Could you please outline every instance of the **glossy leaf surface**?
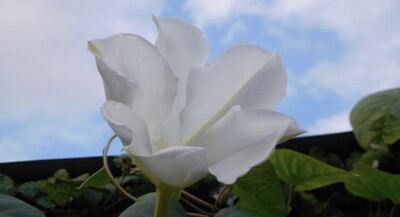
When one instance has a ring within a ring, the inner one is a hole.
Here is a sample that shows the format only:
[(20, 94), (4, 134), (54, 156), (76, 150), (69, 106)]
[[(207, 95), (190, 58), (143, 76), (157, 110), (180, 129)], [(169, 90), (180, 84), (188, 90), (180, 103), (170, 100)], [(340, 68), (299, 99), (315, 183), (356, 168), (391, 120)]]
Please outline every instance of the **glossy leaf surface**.
[(353, 165), (353, 170), (351, 171), (354, 175), (349, 177), (345, 184), (346, 189), (351, 193), (357, 196), (365, 198), (376, 201), (382, 201), (386, 199), (390, 199), (394, 204), (400, 204), (400, 175), (394, 175), (371, 167), (364, 163), (358, 162)]
[(26, 216), (33, 217), (45, 217), (45, 215), (37, 209), (30, 205), (20, 200), (10, 196), (6, 195), (1, 195), (0, 193), (0, 217), (28, 217)]
[(79, 187), (79, 189), (86, 187), (93, 187), (104, 188), (110, 181), (110, 179), (104, 167), (102, 167), (102, 168), (85, 180)]
[(234, 185), (233, 189), (233, 193), (239, 197), (238, 207), (246, 209), (257, 213), (263, 216), (270, 217), (283, 217), (288, 213), (288, 209), (285, 203), (282, 185), (277, 176), (271, 163), (268, 161), (255, 167), (251, 170), (243, 177), (239, 178), (237, 182)]
[[(151, 195), (145, 199), (138, 202), (137, 202), (126, 209), (119, 217), (152, 217), (154, 216), (155, 204), (155, 195)], [(182, 207), (177, 201), (173, 199), (171, 202), (170, 208), (169, 212), (168, 217), (186, 217), (186, 215), (185, 211)]]
[(351, 111), (350, 120), (354, 130), (354, 133), (360, 145), (364, 148), (368, 149), (371, 144), (387, 145), (391, 145), (400, 139), (400, 88), (392, 89), (375, 93), (360, 100)]
[(277, 175), (282, 181), (291, 186), (294, 186), (296, 191), (304, 191), (311, 190), (319, 188), (336, 183), (343, 182), (346, 180), (349, 175), (347, 171), (331, 166), (327, 164), (309, 156), (293, 151), (285, 149), (280, 149), (275, 151), (270, 160), (274, 168)]
[(224, 209), (223, 209), (218, 212), (214, 217), (262, 217), (262, 216), (256, 213), (243, 209), (236, 207), (229, 207)]

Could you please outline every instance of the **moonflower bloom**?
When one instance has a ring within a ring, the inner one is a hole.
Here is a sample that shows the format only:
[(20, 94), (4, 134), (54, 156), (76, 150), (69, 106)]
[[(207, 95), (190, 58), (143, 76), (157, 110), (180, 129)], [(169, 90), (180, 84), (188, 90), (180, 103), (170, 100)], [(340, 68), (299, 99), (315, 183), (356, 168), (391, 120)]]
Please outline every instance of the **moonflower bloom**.
[(237, 45), (226, 50), (210, 63), (205, 65), (208, 55), (208, 46), (205, 38), (198, 28), (182, 20), (174, 18), (154, 18), (159, 33), (154, 45), (136, 34), (118, 34), (102, 39), (89, 40), (89, 49), (95, 56), (97, 67), (102, 77), (107, 100), (101, 109), (102, 115), (122, 142), (126, 151), (141, 170), (157, 186), (165, 185), (177, 189), (185, 188), (211, 173), (222, 183), (231, 184), (255, 166), (267, 160), (274, 150), (277, 144), (304, 132), (297, 124), (295, 120), (272, 110), (284, 96), (287, 83), (287, 75), (278, 53), (269, 52), (255, 45)]

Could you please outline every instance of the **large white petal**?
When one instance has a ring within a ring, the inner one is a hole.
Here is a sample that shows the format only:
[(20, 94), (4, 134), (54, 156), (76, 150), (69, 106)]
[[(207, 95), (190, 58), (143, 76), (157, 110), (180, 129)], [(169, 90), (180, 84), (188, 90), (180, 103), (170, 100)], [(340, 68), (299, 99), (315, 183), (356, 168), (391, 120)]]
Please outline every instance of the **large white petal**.
[(186, 107), (182, 111), (180, 115), (182, 135), (181, 140), (182, 144), (194, 145), (204, 131), (222, 116), (226, 114), (233, 105), (240, 105), (244, 108), (256, 108), (271, 109), (278, 103), (285, 94), (287, 80), (287, 76), (283, 65), (278, 55), (269, 53), (268, 51), (253, 45), (238, 45), (224, 52), (209, 65), (204, 67), (195, 67), (190, 70), (187, 85)]
[(113, 100), (128, 105), (132, 105), (134, 100), (134, 94), (137, 87), (137, 84), (127, 77), (126, 76), (111, 69), (106, 65), (102, 59), (95, 57), (97, 67), (103, 79), (104, 87), (107, 100)]
[(148, 155), (152, 153), (148, 130), (146, 124), (135, 112), (125, 105), (111, 100), (106, 101), (101, 109), (101, 111), (103, 116), (115, 133), (121, 140), (125, 146), (129, 145), (130, 150), (136, 154)]
[(215, 175), (218, 180), (226, 184), (232, 184), (239, 177), (248, 172), (252, 167), (261, 163), (268, 158), (281, 138), (286, 135), (286, 133), (290, 128), (290, 133), (298, 134), (304, 132), (299, 126), (297, 131), (292, 131), (292, 125), (297, 125), (294, 119), (279, 113), (273, 111), (260, 109), (241, 109), (240, 106), (234, 106), (229, 112), (206, 131), (201, 140), (200, 147), (207, 149), (207, 156), (209, 160), (211, 173)]
[[(153, 45), (141, 37), (133, 34), (118, 34), (116, 35), (102, 39), (96, 39), (89, 42), (89, 48), (95, 56), (102, 60), (110, 69), (124, 75), (137, 84), (134, 93), (132, 104), (128, 104), (138, 115), (144, 119), (148, 126), (152, 138), (158, 138), (160, 135), (161, 125), (165, 120), (171, 109), (172, 104), (176, 95), (178, 84), (178, 79), (169, 66), (165, 59)], [(108, 87), (108, 91), (113, 92), (119, 91), (109, 88), (118, 88), (116, 85)]]
[(206, 40), (201, 31), (195, 26), (183, 20), (176, 18), (160, 18), (153, 16), (153, 20), (157, 26), (158, 34), (155, 45), (177, 75), (181, 78), (186, 74), (191, 67), (204, 65), (208, 57), (208, 45)]
[(279, 144), (287, 141), (296, 136), (307, 132), (307, 131), (301, 128), (297, 123), (298, 122), (293, 122), (287, 129), (283, 137), (279, 140)]
[(170, 186), (182, 189), (189, 186), (198, 181), (209, 173), (208, 162), (205, 149), (197, 147), (181, 147), (170, 147), (162, 150), (152, 155), (138, 155), (129, 149), (125, 149), (140, 169), (155, 185), (166, 184)]
[(174, 18), (159, 18), (154, 16), (153, 19), (157, 26), (158, 34), (155, 45), (168, 62), (171, 67), (180, 79), (179, 82), (178, 93), (175, 100), (171, 114), (169, 117), (164, 130), (164, 139), (167, 146), (177, 145), (179, 140), (180, 123), (179, 120), (179, 112), (184, 108), (186, 97), (186, 87), (187, 75), (190, 68), (194, 66), (202, 66), (206, 62), (208, 55), (208, 44), (202, 32), (195, 26), (180, 19)]
[(274, 53), (267, 61), (260, 70), (256, 72), (254, 76), (244, 85), (237, 97), (235, 104), (239, 104), (243, 108), (249, 108), (270, 109), (274, 108), (282, 99), (286, 94), (286, 90), (288, 78), (286, 73), (285, 68), (278, 54), (279, 53)]

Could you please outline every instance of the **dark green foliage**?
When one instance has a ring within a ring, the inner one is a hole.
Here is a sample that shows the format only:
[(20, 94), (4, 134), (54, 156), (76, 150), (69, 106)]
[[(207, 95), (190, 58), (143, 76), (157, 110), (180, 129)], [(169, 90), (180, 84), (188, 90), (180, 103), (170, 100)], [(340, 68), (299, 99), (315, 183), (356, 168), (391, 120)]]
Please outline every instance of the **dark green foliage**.
[(32, 198), (36, 196), (39, 192), (39, 190), (36, 182), (31, 181), (31, 182), (24, 183), (21, 185), (17, 187), (17, 192), (24, 196), (28, 198)]
[(221, 210), (214, 216), (217, 217), (262, 217), (262, 216), (254, 212), (236, 207), (230, 207)]
[[(381, 217), (389, 216), (392, 205), (391, 201), (399, 204), (398, 191), (399, 182), (398, 176), (372, 168), (364, 163), (366, 154), (360, 153), (348, 153), (348, 156), (340, 157), (332, 153), (326, 153), (322, 150), (317, 148), (311, 148), (308, 156), (289, 150), (277, 150), (269, 160), (262, 164), (253, 168), (244, 176), (240, 178), (232, 187), (229, 205), (225, 203), (228, 197), (218, 202), (218, 206), (212, 209), (199, 206), (210, 213), (214, 213), (216, 217), (284, 217), (354, 217), (371, 215)], [(77, 177), (70, 177), (67, 170), (59, 170), (52, 176), (45, 180), (33, 181), (20, 184), (13, 182), (8, 176), (0, 175), (0, 187), (42, 210), (49, 217), (115, 217), (127, 215), (134, 216), (152, 216), (154, 204), (154, 193), (146, 194), (155, 191), (154, 187), (142, 173), (134, 167), (128, 157), (123, 156), (112, 161), (122, 170), (121, 176), (115, 179), (129, 192), (136, 197), (143, 196), (134, 204), (117, 190), (115, 186), (104, 181), (106, 174), (103, 170), (89, 177), (88, 173)], [(220, 186), (213, 176), (209, 176), (187, 189), (192, 194), (212, 204), (218, 196)], [(398, 144), (394, 144), (388, 148), (390, 155), (386, 155), (381, 159), (391, 159), (387, 161), (379, 160), (379, 166), (396, 171), (400, 157)], [(176, 200), (173, 204), (171, 216), (185, 216), (184, 211), (199, 213), (181, 199), (182, 208)], [(377, 158), (372, 158), (370, 162), (374, 162)], [(235, 204), (231, 204), (236, 197)]]
[[(64, 206), (68, 203), (70, 198), (74, 198), (82, 196), (82, 190), (77, 189), (78, 185), (76, 180), (70, 180), (68, 172), (64, 169), (60, 169), (55, 172), (54, 176), (47, 179), (48, 180), (43, 180), (36, 182), (36, 186), (38, 190), (44, 194), (54, 203), (59, 206)], [(43, 205), (43, 199), (39, 200)], [(36, 194), (32, 196), (32, 198), (37, 195)]]
[[(5, 175), (0, 174), (0, 192), (4, 194), (16, 195), (18, 197), (42, 210), (48, 217), (115, 217), (119, 216), (121, 212), (133, 203), (126, 198), (118, 191), (114, 185), (110, 184), (109, 179), (104, 169), (94, 174), (89, 179), (89, 174), (83, 174), (77, 177), (70, 177), (69, 173), (64, 169), (59, 169), (50, 177), (44, 180), (26, 182), (19, 185), (14, 183), (12, 179)], [(139, 196), (155, 190), (153, 186), (142, 173), (133, 167), (130, 160), (127, 156), (122, 156), (114, 159), (120, 169), (123, 171), (122, 176), (117, 178), (120, 183), (127, 191), (136, 196)]]
[(45, 216), (41, 211), (34, 207), (22, 201), (11, 196), (7, 195), (0, 194), (0, 217), (28, 217), (26, 216), (33, 217), (45, 217)]
[(0, 174), (0, 194), (3, 194), (13, 196), (15, 193), (15, 188), (14, 183), (12, 179), (6, 175), (2, 174)]
[[(153, 194), (135, 203), (129, 207), (125, 210), (123, 212), (119, 217), (153, 217), (154, 215), (155, 203), (155, 195)], [(186, 217), (186, 215), (185, 211), (178, 201), (174, 199), (171, 202), (170, 209), (168, 215), (168, 217)]]
[(267, 162), (255, 167), (243, 177), (242, 177), (234, 184), (233, 193), (239, 197), (240, 199), (236, 206), (242, 208), (252, 211), (266, 217), (281, 217), (286, 216), (289, 210), (286, 205), (281, 182), (278, 178), (270, 161)]
[(345, 186), (348, 191), (357, 196), (369, 199), (375, 201), (379, 202), (387, 199), (391, 200), (395, 204), (400, 204), (400, 175), (395, 175), (382, 171), (376, 169), (366, 164), (357, 161), (354, 165), (352, 172), (352, 176), (345, 182)]

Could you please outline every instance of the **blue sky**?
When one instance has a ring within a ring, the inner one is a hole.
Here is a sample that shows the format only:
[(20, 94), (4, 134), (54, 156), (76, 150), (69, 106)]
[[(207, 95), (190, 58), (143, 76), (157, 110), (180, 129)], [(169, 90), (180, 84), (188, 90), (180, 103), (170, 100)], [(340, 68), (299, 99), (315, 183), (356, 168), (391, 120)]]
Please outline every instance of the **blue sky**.
[[(240, 43), (253, 43), (271, 51), (278, 51), (286, 66), (289, 77), (287, 95), (276, 109), (295, 118), (302, 127), (309, 131), (308, 135), (339, 132), (351, 130), (348, 120), (349, 111), (360, 98), (372, 92), (400, 86), (400, 2), (396, 0), (295, 0), (273, 0), (269, 1), (253, 0), (223, 0), (217, 1), (205, 0), (167, 1), (161, 0), (109, 1), (103, 0), (71, 1), (42, 0), (38, 1), (6, 0), (1, 2), (0, 13), (0, 111), (0, 162), (54, 158), (93, 156), (100, 155), (105, 142), (113, 134), (101, 116), (99, 108), (105, 100), (101, 79), (96, 69), (93, 57), (86, 49), (86, 41), (95, 38), (100, 38), (122, 32), (132, 32), (143, 36), (153, 42), (156, 36), (156, 29), (151, 19), (152, 14), (164, 17), (179, 17), (197, 25), (205, 34), (209, 43), (211, 60), (228, 47)], [(115, 142), (111, 154), (120, 154), (120, 145)]]

